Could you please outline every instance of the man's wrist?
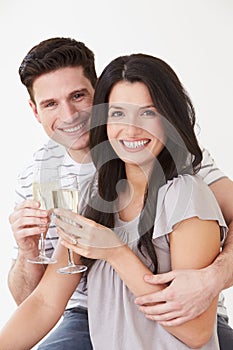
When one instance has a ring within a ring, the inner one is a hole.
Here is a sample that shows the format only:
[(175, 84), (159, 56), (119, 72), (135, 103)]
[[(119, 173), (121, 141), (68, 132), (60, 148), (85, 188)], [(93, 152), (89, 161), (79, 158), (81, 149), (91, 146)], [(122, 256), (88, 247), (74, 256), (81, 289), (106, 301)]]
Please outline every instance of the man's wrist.
[(203, 269), (202, 269), (205, 274), (205, 277), (204, 277), (208, 282), (208, 287), (212, 292), (213, 297), (216, 297), (225, 287), (226, 280), (225, 277), (225, 270), (224, 272), (220, 264), (218, 264), (212, 263), (212, 264)]
[(38, 246), (36, 245), (31, 247), (29, 248), (31, 249), (20, 247), (18, 247), (18, 255), (17, 260), (25, 260), (33, 258), (37, 256), (38, 256), (39, 252)]

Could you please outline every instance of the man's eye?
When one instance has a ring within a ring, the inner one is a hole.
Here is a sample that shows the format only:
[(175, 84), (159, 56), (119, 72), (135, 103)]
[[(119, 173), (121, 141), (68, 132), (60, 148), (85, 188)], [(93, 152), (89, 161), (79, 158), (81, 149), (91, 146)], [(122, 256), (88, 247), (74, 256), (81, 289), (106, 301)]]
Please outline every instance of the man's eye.
[(55, 104), (55, 103), (56, 102), (52, 101), (48, 103), (44, 106), (47, 108), (53, 107)]
[(82, 93), (77, 93), (73, 95), (74, 100), (75, 99), (79, 99), (85, 95)]

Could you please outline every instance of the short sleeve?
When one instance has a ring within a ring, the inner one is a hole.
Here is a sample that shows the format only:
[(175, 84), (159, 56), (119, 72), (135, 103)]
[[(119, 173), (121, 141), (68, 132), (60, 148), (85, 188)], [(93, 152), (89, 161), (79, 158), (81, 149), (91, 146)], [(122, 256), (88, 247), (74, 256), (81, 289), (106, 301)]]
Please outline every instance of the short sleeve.
[(159, 190), (158, 196), (156, 217), (154, 227), (153, 238), (156, 238), (172, 232), (174, 225), (186, 219), (193, 217), (198, 217), (204, 220), (213, 220), (218, 221), (221, 231), (221, 241), (224, 241), (227, 231), (227, 226), (219, 206), (213, 193), (199, 175), (179, 175), (178, 177), (170, 181)]

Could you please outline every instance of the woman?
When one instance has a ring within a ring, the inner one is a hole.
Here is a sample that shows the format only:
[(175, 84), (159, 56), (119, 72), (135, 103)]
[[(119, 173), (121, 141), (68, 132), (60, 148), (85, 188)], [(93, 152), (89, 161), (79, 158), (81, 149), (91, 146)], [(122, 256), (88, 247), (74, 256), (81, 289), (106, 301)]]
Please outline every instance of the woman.
[[(89, 323), (91, 337), (94, 349), (138, 349), (182, 349), (197, 348), (214, 350), (219, 348), (215, 329), (217, 300), (213, 302), (208, 310), (196, 319), (176, 327), (163, 327), (143, 314), (134, 302), (134, 297), (145, 294), (164, 287), (145, 284), (143, 277), (146, 273), (166, 272), (171, 269), (190, 268), (201, 268), (210, 264), (218, 254), (226, 232), (226, 226), (213, 194), (197, 174), (202, 157), (194, 132), (195, 115), (191, 102), (174, 72), (165, 62), (152, 56), (138, 54), (115, 59), (105, 69), (100, 77), (96, 88), (90, 137), (92, 157), (98, 171), (98, 186), (92, 183), (93, 191), (83, 216), (60, 209), (55, 210), (57, 217), (55, 221), (64, 247), (60, 245), (56, 253), (60, 265), (64, 264), (65, 258), (64, 246), (73, 249), (77, 254), (77, 263), (80, 256), (97, 260), (82, 259), (90, 265), (87, 274)], [(36, 343), (57, 322), (81, 275), (61, 276), (54, 272), (55, 266), (50, 265), (35, 291), (19, 308), (3, 330), (0, 341), (5, 350), (10, 349), (23, 330), (27, 329), (27, 339), (21, 340), (18, 349), (26, 349)], [(33, 313), (27, 321), (27, 316), (33, 306)], [(68, 224), (68, 218), (73, 224)]]

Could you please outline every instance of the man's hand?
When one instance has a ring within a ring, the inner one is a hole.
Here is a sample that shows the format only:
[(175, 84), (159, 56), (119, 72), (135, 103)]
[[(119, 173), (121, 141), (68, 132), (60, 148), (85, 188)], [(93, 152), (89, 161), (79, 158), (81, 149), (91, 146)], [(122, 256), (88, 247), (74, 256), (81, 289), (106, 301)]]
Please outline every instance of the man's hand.
[(210, 305), (214, 298), (218, 294), (218, 290), (215, 290), (210, 277), (208, 269), (204, 269), (198, 270), (175, 270), (167, 273), (149, 276), (150, 275), (145, 275), (145, 281), (151, 284), (170, 284), (166, 288), (160, 291), (140, 297), (136, 298), (135, 303), (139, 306), (139, 310), (143, 312), (147, 318), (158, 322), (164, 326), (176, 326), (195, 318), (205, 311)]
[(46, 233), (50, 219), (49, 218), (49, 212), (39, 209), (41, 205), (37, 202), (32, 200), (25, 200), (17, 206), (9, 217), (9, 222), (10, 222), (14, 237), (18, 245), (18, 254), (17, 258), (13, 263), (8, 276), (8, 285), (12, 295), (18, 305), (33, 291), (38, 284), (45, 270), (44, 265), (28, 263), (28, 259), (33, 258), (38, 255), (38, 242), (41, 232)]
[(44, 233), (48, 230), (49, 216), (47, 210), (39, 210), (40, 205), (38, 202), (31, 200), (25, 200), (17, 206), (9, 217), (9, 222), (10, 222), (14, 237), (17, 243), (20, 250), (26, 254), (36, 250), (38, 251), (38, 242), (40, 233)]

